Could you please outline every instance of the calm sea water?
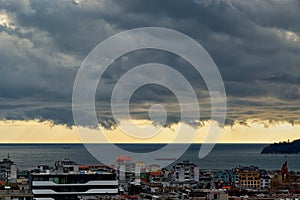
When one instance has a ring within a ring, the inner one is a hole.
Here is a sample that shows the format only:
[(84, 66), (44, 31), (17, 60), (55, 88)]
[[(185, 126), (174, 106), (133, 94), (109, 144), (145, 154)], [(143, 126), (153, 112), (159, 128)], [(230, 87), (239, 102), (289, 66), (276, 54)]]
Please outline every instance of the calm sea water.
[[(189, 149), (178, 161), (189, 160), (197, 164), (202, 169), (230, 169), (240, 165), (255, 165), (265, 169), (280, 169), (283, 162), (286, 158), (288, 161), (289, 170), (295, 170), (300, 171), (300, 154), (287, 155), (277, 154), (260, 154), (261, 150), (268, 144), (217, 144), (207, 157), (200, 159), (198, 157), (198, 152), (201, 144), (193, 144)], [(40, 164), (53, 165), (56, 160), (70, 159), (82, 164), (95, 164), (99, 163), (85, 148), (83, 145), (77, 144), (33, 144), (20, 145), (15, 144), (3, 145), (0, 145), (0, 159), (5, 158), (9, 154), (11, 159), (16, 163), (21, 170), (30, 169)], [(151, 144), (134, 144), (119, 145), (126, 150), (133, 150), (136, 152), (148, 152), (159, 148), (163, 145)], [(180, 144), (175, 144), (173, 149), (180, 148)]]

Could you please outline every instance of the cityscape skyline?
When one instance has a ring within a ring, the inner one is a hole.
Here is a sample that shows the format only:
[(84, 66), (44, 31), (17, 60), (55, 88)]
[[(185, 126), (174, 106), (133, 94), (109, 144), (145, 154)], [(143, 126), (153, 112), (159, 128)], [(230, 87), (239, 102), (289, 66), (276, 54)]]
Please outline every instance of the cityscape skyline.
[(0, 200), (79, 200), (140, 199), (261, 200), (300, 200), (300, 37), (300, 0), (292, 0), (78, 0), (0, 0)]

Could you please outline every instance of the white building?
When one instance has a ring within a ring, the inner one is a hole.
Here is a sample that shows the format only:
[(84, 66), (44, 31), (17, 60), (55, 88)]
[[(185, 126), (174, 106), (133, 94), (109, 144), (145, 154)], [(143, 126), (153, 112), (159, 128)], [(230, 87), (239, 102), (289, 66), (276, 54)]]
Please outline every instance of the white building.
[(267, 189), (271, 188), (271, 177), (268, 175), (262, 175), (261, 178), (261, 182), (260, 180), (261, 184), (261, 189)]
[(177, 182), (197, 181), (199, 181), (199, 169), (197, 165), (188, 161), (185, 161), (181, 163), (177, 163), (174, 167), (173, 165), (173, 179)]
[(34, 199), (38, 200), (41, 199), (79, 199), (79, 196), (94, 196), (96, 195), (101, 196), (114, 195), (118, 194), (118, 181), (115, 174), (113, 170), (107, 167), (102, 169), (89, 170), (85, 168), (81, 171), (80, 168), (76, 163), (61, 161), (55, 163), (55, 170), (49, 170), (45, 172), (37, 173), (31, 173), (29, 178), (30, 182), (30, 187), (34, 196)]

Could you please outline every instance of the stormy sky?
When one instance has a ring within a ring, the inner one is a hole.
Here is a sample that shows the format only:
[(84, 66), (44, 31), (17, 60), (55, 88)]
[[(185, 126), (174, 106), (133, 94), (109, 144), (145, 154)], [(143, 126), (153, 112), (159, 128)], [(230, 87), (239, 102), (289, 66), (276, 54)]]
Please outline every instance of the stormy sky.
[[(182, 32), (199, 42), (208, 52), (218, 67), (224, 82), (227, 98), (227, 111), (226, 124), (245, 123), (249, 118), (272, 122), (285, 121), (293, 124), (299, 123), (300, 105), (299, 101), (300, 93), (299, 83), (300, 79), (300, 2), (296, 0), (266, 0), (262, 1), (218, 0), (214, 1), (206, 0), (127, 0), (123, 1), (111, 0), (70, 0), (62, 1), (50, 0), (46, 1), (24, 0), (16, 1), (0, 0), (0, 119), (5, 120), (9, 119), (26, 120), (35, 119), (42, 120), (51, 120), (55, 123), (73, 125), (72, 106), (72, 93), (75, 77), (81, 63), (91, 50), (102, 41), (116, 33), (134, 28), (153, 26), (167, 28)], [(187, 61), (171, 53), (154, 50), (143, 50), (129, 53), (116, 60), (106, 71), (99, 84), (96, 96), (96, 107), (100, 123), (108, 128), (115, 123), (111, 115), (110, 100), (113, 88), (122, 75), (135, 66), (151, 62), (162, 63), (176, 69), (189, 80), (197, 95), (201, 112), (201, 120), (210, 119), (210, 100), (206, 85), (202, 78)], [(168, 115), (167, 124), (180, 122), (178, 101), (172, 92), (164, 87), (156, 85), (147, 85), (137, 90), (132, 97), (130, 106), (132, 117), (139, 119), (149, 119), (148, 110), (153, 103), (165, 105)]]

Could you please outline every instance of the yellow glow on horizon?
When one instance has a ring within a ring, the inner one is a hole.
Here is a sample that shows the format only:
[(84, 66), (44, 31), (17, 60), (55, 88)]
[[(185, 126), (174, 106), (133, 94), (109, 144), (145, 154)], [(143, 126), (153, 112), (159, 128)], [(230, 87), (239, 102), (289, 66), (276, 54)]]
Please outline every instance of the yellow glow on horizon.
[[(27, 121), (15, 120), (4, 120), (0, 122), (0, 134), (2, 134), (0, 141), (0, 143), (82, 143), (75, 127), (67, 127), (63, 125), (56, 125), (49, 121), (41, 122), (34, 120)], [(300, 125), (293, 125), (287, 122), (279, 122), (276, 124), (271, 124), (265, 126), (266, 122), (257, 122), (257, 120), (248, 120), (247, 126), (238, 124), (231, 126), (225, 126), (223, 129), (217, 142), (220, 143), (271, 143), (275, 142), (299, 139), (300, 137)], [(156, 134), (148, 138), (140, 138), (139, 133), (135, 133), (135, 137), (131, 135), (127, 134), (118, 127), (112, 130), (109, 130), (101, 128), (102, 133), (103, 131), (102, 137), (99, 137), (99, 130), (79, 127), (79, 130), (83, 132), (85, 142), (99, 143), (107, 141), (114, 143), (173, 143), (179, 129), (187, 134), (196, 133), (196, 136), (193, 141), (195, 143), (203, 143), (210, 124), (209, 122), (205, 122), (203, 126), (196, 128), (181, 123), (172, 125), (171, 127), (159, 127), (152, 125), (151, 130), (159, 130)], [(149, 122), (144, 120), (135, 122), (134, 124), (145, 125), (149, 125)], [(189, 142), (184, 135), (177, 141)]]
[(80, 140), (74, 129), (68, 128), (62, 125), (54, 125), (51, 121), (41, 122), (34, 120), (27, 121), (15, 120), (7, 120), (5, 121), (0, 121), (0, 132), (1, 136), (0, 143), (80, 143)]

